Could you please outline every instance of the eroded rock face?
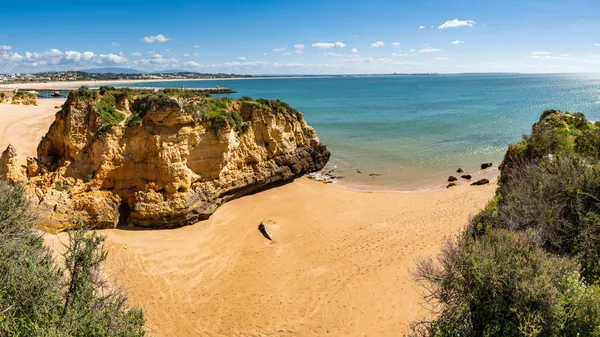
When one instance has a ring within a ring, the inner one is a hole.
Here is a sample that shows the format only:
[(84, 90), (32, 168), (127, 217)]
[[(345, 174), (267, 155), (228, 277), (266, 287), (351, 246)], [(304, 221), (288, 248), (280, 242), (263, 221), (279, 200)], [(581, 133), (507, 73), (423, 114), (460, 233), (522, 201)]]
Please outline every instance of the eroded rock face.
[(17, 154), (16, 150), (13, 146), (9, 144), (7, 148), (3, 151), (0, 157), (0, 179), (13, 183), (20, 183), (26, 180), (26, 175), (24, 169), (19, 166), (17, 162)]
[(34, 105), (38, 104), (37, 103), (37, 97), (35, 94), (23, 93), (21, 94), (16, 94), (12, 97), (11, 104)]
[[(253, 101), (228, 101), (225, 109), (236, 113), (242, 120), (233, 128), (228, 121), (200, 118), (197, 113), (188, 111), (189, 102), (184, 99), (150, 96), (136, 98), (134, 102), (117, 101), (117, 106), (127, 119), (118, 125), (108, 126), (103, 124), (95, 99), (80, 97), (73, 91), (38, 147), (38, 158), (29, 160), (27, 166), (28, 184), (33, 200), (39, 205), (41, 225), (48, 230), (59, 231), (75, 224), (78, 219), (93, 228), (111, 228), (120, 223), (147, 227), (166, 228), (187, 225), (207, 218), (224, 202), (261, 189), (272, 183), (288, 180), (308, 172), (320, 170), (327, 162), (330, 155), (325, 146), (320, 143), (314, 129), (307, 125), (301, 114), (292, 109), (276, 108)], [(203, 98), (196, 98), (199, 105), (203, 104)]]

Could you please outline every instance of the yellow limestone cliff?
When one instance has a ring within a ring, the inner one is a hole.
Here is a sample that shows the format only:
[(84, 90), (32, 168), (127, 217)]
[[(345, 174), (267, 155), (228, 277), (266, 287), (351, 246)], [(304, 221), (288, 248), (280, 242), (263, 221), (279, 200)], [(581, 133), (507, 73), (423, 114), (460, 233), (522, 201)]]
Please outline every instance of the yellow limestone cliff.
[(207, 218), (224, 202), (261, 189), (272, 183), (288, 180), (308, 172), (320, 170), (329, 159), (329, 152), (320, 142), (314, 129), (307, 125), (302, 115), (285, 103), (277, 101), (243, 99), (239, 100), (219, 99), (190, 94), (134, 92), (128, 90), (101, 92), (80, 89), (71, 93), (37, 149), (38, 158), (28, 158), (26, 168), (20, 169), (14, 164), (15, 149), (10, 145), (0, 159), (0, 178), (14, 182), (24, 182), (39, 213), (39, 226), (49, 231), (57, 232), (81, 223), (93, 228), (111, 228), (121, 224), (158, 228), (168, 228), (187, 225)]

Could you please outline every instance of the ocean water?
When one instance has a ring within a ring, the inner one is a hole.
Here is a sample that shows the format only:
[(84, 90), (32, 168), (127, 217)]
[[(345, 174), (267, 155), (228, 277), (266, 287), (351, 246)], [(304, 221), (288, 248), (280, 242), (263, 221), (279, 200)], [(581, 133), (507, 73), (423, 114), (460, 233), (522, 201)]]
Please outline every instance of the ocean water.
[[(328, 167), (343, 177), (339, 183), (358, 188), (413, 189), (443, 186), (448, 176), (461, 167), (467, 172), (477, 172), (481, 162), (493, 162), (496, 166), (501, 161), (509, 143), (517, 142), (531, 130), (531, 126), (545, 109), (557, 109), (574, 112), (583, 112), (589, 120), (600, 120), (600, 74), (559, 75), (499, 74), (460, 75), (308, 78), (258, 79), (159, 82), (150, 85), (161, 87), (228, 87), (238, 92), (230, 97), (250, 96), (254, 98), (280, 99), (287, 102), (304, 114), (307, 123), (315, 128), (322, 142), (327, 145), (332, 154)], [(149, 83), (139, 83), (140, 87)]]

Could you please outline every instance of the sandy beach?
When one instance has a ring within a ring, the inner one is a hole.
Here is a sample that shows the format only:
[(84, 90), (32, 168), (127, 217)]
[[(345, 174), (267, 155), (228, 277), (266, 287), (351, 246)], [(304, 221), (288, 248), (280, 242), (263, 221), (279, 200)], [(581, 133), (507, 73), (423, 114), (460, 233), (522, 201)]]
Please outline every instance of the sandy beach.
[[(467, 186), (416, 192), (359, 191), (321, 183), (302, 177), (290, 183), (232, 201), (219, 208), (210, 219), (191, 226), (170, 230), (133, 230), (125, 229), (103, 230), (109, 254), (105, 270), (116, 286), (128, 291), (131, 305), (143, 307), (150, 336), (400, 336), (413, 320), (425, 316), (420, 289), (409, 272), (420, 257), (436, 254), (444, 240), (457, 234), (466, 225), (468, 218), (480, 210), (493, 195), (496, 185)], [(14, 106), (0, 103), (0, 145), (14, 144), (20, 157), (34, 156), (37, 144), (48, 128), (61, 101), (41, 100), (39, 106)], [(275, 240), (267, 241), (256, 228), (262, 222), (269, 223)], [(67, 235), (46, 235), (47, 244), (57, 246)]]
[(19, 161), (25, 165), (26, 157), (36, 157), (36, 150), (41, 138), (46, 134), (50, 125), (54, 120), (56, 111), (60, 110), (60, 106), (64, 103), (65, 99), (44, 99), (39, 101), (38, 106), (30, 105), (22, 105), (0, 104), (0, 148), (2, 152), (10, 143), (16, 147)]

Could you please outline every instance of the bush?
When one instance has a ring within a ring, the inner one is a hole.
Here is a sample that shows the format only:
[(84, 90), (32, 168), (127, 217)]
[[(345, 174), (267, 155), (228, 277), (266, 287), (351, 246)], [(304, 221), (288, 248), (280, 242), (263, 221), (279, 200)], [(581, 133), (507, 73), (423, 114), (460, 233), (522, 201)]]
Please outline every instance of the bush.
[(77, 90), (75, 92), (78, 96), (79, 97), (83, 99), (87, 99), (96, 100), (98, 97), (98, 92), (94, 90), (89, 89), (87, 86), (82, 86)]
[(98, 111), (101, 120), (104, 126), (112, 126), (119, 125), (126, 117), (123, 113), (119, 112), (116, 108), (116, 101), (115, 97), (111, 94), (107, 93), (101, 99), (96, 102), (96, 107)]
[(483, 211), (473, 218), (467, 230), (457, 243), (448, 245), (435, 263), (430, 259), (420, 263), (416, 275), (428, 288), (428, 299), (443, 306), (435, 321), (416, 324), (414, 335), (434, 336), (600, 336), (600, 176), (599, 139), (598, 126), (587, 121), (582, 114), (565, 113), (555, 110), (546, 110), (532, 128), (532, 134), (519, 143), (510, 145), (505, 156), (499, 187), (496, 194)]
[(104, 95), (106, 92), (111, 91), (115, 91), (116, 89), (115, 87), (109, 86), (101, 86), (100, 85), (99, 90), (100, 95)]
[(256, 100), (258, 103), (264, 106), (272, 108), (275, 112), (287, 114), (287, 113), (292, 114), (298, 114), (298, 111), (289, 105), (288, 103), (280, 101), (279, 99), (275, 100), (269, 100), (260, 98)]
[(492, 230), (479, 239), (465, 235), (455, 243), (447, 243), (437, 261), (425, 260), (418, 264), (416, 276), (428, 289), (428, 300), (433, 304), (443, 306), (438, 318), (431, 322), (423, 322), (415, 325), (412, 335), (437, 336), (590, 336), (600, 334), (600, 289), (596, 286), (588, 286), (579, 275), (577, 265), (568, 259), (554, 256), (537, 247), (526, 234), (501, 230)]
[(103, 238), (94, 232), (78, 231), (70, 233), (68, 248), (64, 255), (65, 267), (56, 264), (49, 250), (44, 246), (42, 236), (31, 229), (32, 218), (22, 186), (13, 187), (1, 181), (0, 186), (0, 336), (144, 336), (144, 319), (141, 311), (125, 308), (126, 296), (107, 288), (99, 273), (99, 267), (106, 257), (106, 253), (102, 246)]
[(60, 181), (56, 181), (55, 184), (54, 188), (59, 191), (65, 191), (69, 189), (70, 187), (69, 185)]

